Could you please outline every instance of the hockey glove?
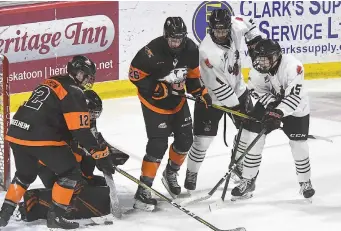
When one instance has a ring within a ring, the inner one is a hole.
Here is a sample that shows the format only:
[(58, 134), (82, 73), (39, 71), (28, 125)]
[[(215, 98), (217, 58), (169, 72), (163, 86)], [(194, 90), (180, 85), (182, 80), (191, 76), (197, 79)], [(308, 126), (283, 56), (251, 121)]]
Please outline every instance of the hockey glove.
[[(110, 157), (110, 154), (108, 146), (105, 146), (105, 148), (101, 148), (100, 150), (96, 151), (92, 150), (90, 153), (92, 156), (96, 161), (96, 166), (99, 170), (103, 172), (104, 171), (114, 174), (115, 172), (112, 161)], [(103, 147), (102, 144), (101, 146)]]
[(167, 83), (163, 82), (158, 82), (156, 86), (152, 96), (153, 99), (157, 100), (161, 100), (171, 95), (172, 90), (171, 86)]
[(206, 107), (207, 108), (212, 106), (212, 99), (208, 93), (208, 92), (207, 88), (203, 87), (201, 87), (201, 88), (191, 93), (193, 96), (194, 97), (201, 100), (205, 105)]
[(281, 110), (277, 109), (269, 109), (271, 110), (266, 110), (266, 112), (264, 116), (263, 117), (262, 122), (267, 130), (267, 132), (269, 132), (277, 129), (280, 128), (282, 117), (283, 119), (283, 113)]

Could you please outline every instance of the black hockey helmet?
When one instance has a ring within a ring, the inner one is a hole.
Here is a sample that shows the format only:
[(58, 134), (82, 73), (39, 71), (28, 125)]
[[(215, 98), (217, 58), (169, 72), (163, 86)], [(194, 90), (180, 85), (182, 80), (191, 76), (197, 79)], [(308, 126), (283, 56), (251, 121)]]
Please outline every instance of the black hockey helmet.
[(164, 37), (167, 41), (169, 47), (172, 52), (177, 53), (181, 52), (184, 47), (185, 47), (187, 34), (187, 28), (182, 18), (180, 17), (168, 17), (165, 22), (164, 25), (164, 30), (163, 35)]
[(231, 24), (232, 26), (231, 20), (231, 16), (228, 10), (226, 9), (217, 9), (213, 10), (209, 18), (209, 22), (208, 23), (209, 29), (208, 33), (209, 33), (211, 37), (213, 42), (219, 45), (226, 47), (230, 47), (231, 41)]
[(84, 89), (91, 89), (95, 81), (96, 69), (96, 67), (93, 61), (86, 57), (85, 56), (77, 55), (78, 56), (74, 56), (70, 62), (68, 62), (67, 69), (68, 74), (73, 77), (80, 87)]
[(92, 120), (94, 120), (100, 117), (101, 114), (103, 109), (102, 101), (100, 97), (95, 91), (91, 90), (85, 90), (84, 93), (88, 107), (91, 121)]
[(282, 53), (280, 45), (276, 41), (269, 39), (263, 39), (258, 42), (254, 48), (253, 52), (252, 63), (253, 66), (258, 72), (263, 73), (276, 72), (280, 61), (282, 56)]

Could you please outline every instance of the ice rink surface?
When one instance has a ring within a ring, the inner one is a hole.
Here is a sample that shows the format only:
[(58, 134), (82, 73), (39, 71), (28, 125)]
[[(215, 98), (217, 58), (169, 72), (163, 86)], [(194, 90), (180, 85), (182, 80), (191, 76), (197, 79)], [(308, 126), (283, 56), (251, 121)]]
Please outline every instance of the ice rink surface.
[[(318, 140), (309, 140), (310, 154), (310, 161), (312, 169), (312, 183), (316, 193), (311, 204), (306, 201), (299, 193), (299, 186), (295, 171), (295, 167), (286, 136), (280, 131), (273, 131), (267, 138), (259, 175), (256, 184), (256, 190), (252, 199), (235, 203), (213, 212), (209, 212), (208, 205), (221, 197), (222, 188), (218, 189), (211, 199), (186, 207), (191, 211), (221, 229), (229, 229), (242, 226), (248, 231), (341, 231), (341, 100), (341, 79), (305, 81), (309, 91), (311, 110), (310, 134), (329, 137), (334, 143)], [(136, 177), (140, 176), (142, 159), (145, 154), (145, 147), (147, 140), (140, 104), (136, 96), (128, 98), (105, 100), (103, 113), (98, 122), (98, 127), (107, 141), (128, 153), (131, 159), (121, 168)], [(178, 210), (167, 203), (159, 200), (160, 211), (154, 212), (132, 211), (133, 199), (137, 185), (117, 172), (114, 176), (119, 194), (119, 198), (124, 211), (130, 211), (125, 214), (122, 220), (115, 220), (113, 226), (103, 226), (83, 228), (79, 230), (89, 230), (162, 231), (210, 230), (207, 227)], [(224, 146), (222, 131), (222, 123), (219, 131), (208, 152), (199, 174), (196, 194), (205, 194), (214, 186), (227, 170), (230, 158), (230, 149), (236, 130), (229, 120), (227, 137), (230, 148)], [(46, 230), (45, 221), (38, 221), (33, 223), (17, 222), (12, 219), (7, 227), (0, 230), (40, 231)], [(161, 175), (168, 157), (167, 151), (154, 182), (154, 188), (165, 195), (170, 197), (161, 182)], [(187, 162), (185, 162), (179, 173), (178, 182), (183, 186)], [(36, 180), (32, 188), (42, 187), (40, 180)], [(230, 184), (226, 199), (230, 199), (230, 190), (234, 185)], [(1, 205), (5, 194), (1, 193)], [(15, 168), (12, 161), (12, 176)], [(191, 111), (194, 103), (190, 102)], [(170, 145), (173, 138), (169, 138)]]

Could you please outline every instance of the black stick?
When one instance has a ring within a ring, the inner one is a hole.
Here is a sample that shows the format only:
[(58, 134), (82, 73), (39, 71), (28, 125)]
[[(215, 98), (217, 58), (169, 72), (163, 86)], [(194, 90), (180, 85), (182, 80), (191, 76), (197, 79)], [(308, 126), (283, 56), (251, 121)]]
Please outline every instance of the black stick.
[[(237, 148), (240, 141), (241, 134), (243, 129), (243, 122), (241, 122), (238, 132), (237, 137), (235, 141), (235, 143), (232, 155), (231, 160), (229, 167), (230, 170), (231, 166), (235, 163), (235, 157), (237, 152)], [(231, 176), (231, 174), (229, 174), (226, 179), (224, 187), (221, 198), (222, 198), (223, 202), (224, 201), (228, 186)]]
[(216, 227), (205, 220), (196, 215), (192, 212), (188, 210), (180, 205), (174, 202), (169, 198), (152, 188), (148, 186), (142, 182), (125, 171), (121, 169), (116, 166), (114, 166), (115, 170), (140, 186), (152, 192), (176, 208), (180, 210), (208, 227), (213, 230), (218, 231), (246, 231), (246, 229), (242, 227), (231, 229), (223, 230)]
[[(213, 103), (212, 107), (223, 111), (243, 118), (248, 119), (252, 121), (261, 123), (262, 122), (252, 117), (237, 111), (230, 109), (218, 105), (214, 105)], [(309, 134), (308, 137), (310, 139), (323, 140), (329, 142), (333, 142), (332, 140), (322, 136), (312, 135)], [(193, 97), (189, 96), (185, 94), (180, 94), (174, 91), (173, 90), (172, 94), (187, 98), (187, 99), (192, 100), (197, 102), (199, 101), (200, 103), (200, 100)], [(282, 127), (279, 129), (283, 129)]]

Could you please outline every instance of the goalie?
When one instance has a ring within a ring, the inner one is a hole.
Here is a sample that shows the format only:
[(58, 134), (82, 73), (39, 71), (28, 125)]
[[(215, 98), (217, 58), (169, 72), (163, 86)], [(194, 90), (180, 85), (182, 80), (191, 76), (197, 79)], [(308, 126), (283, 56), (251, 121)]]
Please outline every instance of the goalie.
[[(72, 140), (70, 145), (81, 170), (85, 186), (80, 192), (78, 197), (75, 197), (71, 204), (73, 208), (67, 212), (67, 219), (78, 219), (102, 216), (110, 213), (109, 187), (99, 187), (102, 186), (107, 186), (104, 177), (93, 174), (96, 164), (95, 160), (90, 156), (86, 154), (86, 152), (79, 144), (76, 140)], [(26, 191), (24, 195), (24, 202), (19, 204), (19, 210), (21, 219), (29, 222), (39, 219), (46, 219), (46, 215), (48, 210), (48, 205), (51, 201), (51, 190), (58, 177), (54, 172), (47, 168), (45, 164), (40, 161), (39, 164), (39, 172), (38, 174), (46, 189), (34, 189)], [(128, 160), (129, 156), (113, 147), (105, 141), (101, 133), (97, 131), (96, 121), (100, 116), (103, 108), (101, 98), (92, 90), (84, 91), (89, 111), (90, 119), (90, 130), (96, 138), (99, 144), (106, 144), (109, 148), (110, 156), (114, 165), (122, 165)], [(93, 195), (97, 195), (94, 199)]]

